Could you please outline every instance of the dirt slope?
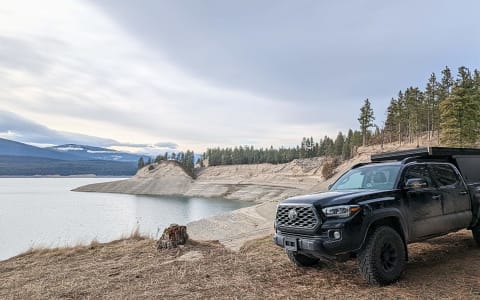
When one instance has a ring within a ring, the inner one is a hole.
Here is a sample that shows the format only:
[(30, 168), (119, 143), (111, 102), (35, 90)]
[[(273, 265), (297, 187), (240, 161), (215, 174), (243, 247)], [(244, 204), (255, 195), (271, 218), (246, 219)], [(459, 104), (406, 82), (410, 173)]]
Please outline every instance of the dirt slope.
[(162, 162), (158, 164), (151, 170), (147, 167), (144, 168), (138, 171), (136, 175), (130, 179), (110, 182), (91, 184), (74, 189), (74, 191), (83, 192), (100, 192), (119, 193), (132, 194), (155, 195), (178, 195), (185, 194), (190, 188), (193, 183), (193, 179), (188, 175), (184, 171), (178, 164), (172, 161), (173, 162)]
[(261, 203), (267, 201), (279, 200), (306, 190), (317, 184), (322, 180), (321, 171), (323, 163), (323, 158), (297, 160), (286, 164), (273, 165), (269, 164), (222, 166), (208, 167), (199, 171), (195, 180), (188, 176), (179, 165), (171, 161), (154, 164), (151, 168), (147, 167), (140, 170), (133, 178), (127, 180), (87, 185), (73, 190), (83, 192), (103, 192), (158, 195), (177, 195), (211, 197), (220, 197)]
[[(265, 164), (243, 165), (215, 166), (203, 168), (197, 172), (197, 176), (194, 181), (179, 165), (172, 161), (165, 161), (142, 169), (131, 179), (119, 181), (87, 185), (75, 189), (75, 191), (86, 192), (103, 192), (158, 195), (177, 195), (211, 197), (220, 197), (261, 203), (281, 200), (289, 196), (314, 191), (324, 191), (337, 176), (325, 181), (321, 173), (323, 166), (324, 158), (311, 158), (309, 159), (298, 159), (286, 164)], [(365, 162), (369, 160), (370, 154), (375, 153), (412, 147), (412, 145), (405, 145), (401, 147), (394, 145), (386, 145), (382, 148), (381, 146), (360, 147), (353, 158), (343, 163), (336, 171), (337, 175), (347, 170), (353, 165), (360, 162)]]

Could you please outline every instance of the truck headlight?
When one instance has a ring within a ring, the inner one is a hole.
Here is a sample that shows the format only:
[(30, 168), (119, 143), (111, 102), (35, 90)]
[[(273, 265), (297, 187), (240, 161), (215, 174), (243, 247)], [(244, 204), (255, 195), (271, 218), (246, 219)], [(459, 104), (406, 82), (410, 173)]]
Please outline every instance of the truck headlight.
[(360, 210), (360, 206), (356, 205), (343, 205), (341, 206), (336, 206), (324, 208), (323, 207), (322, 211), (327, 218), (331, 217), (344, 218), (351, 216), (355, 213)]

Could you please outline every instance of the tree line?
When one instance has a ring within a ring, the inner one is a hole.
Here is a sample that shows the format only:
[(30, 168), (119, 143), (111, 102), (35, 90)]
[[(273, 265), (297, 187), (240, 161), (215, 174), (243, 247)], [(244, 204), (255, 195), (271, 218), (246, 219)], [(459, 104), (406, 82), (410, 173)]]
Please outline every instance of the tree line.
[[(313, 137), (303, 137), (300, 144), (294, 147), (269, 148), (255, 148), (252, 146), (240, 146), (232, 148), (209, 148), (201, 157), (207, 160), (209, 166), (243, 164), (250, 164), (269, 163), (273, 164), (286, 163), (290, 162), (296, 159), (327, 156), (332, 157), (339, 157), (343, 159), (348, 159), (352, 156), (352, 152), (354, 148), (362, 145), (362, 135), (360, 131), (350, 129), (346, 135), (339, 131), (335, 139), (325, 136), (315, 141)], [(370, 132), (369, 136), (373, 136)]]
[[(345, 134), (340, 131), (335, 139), (325, 136), (315, 141), (313, 137), (302, 137), (300, 144), (292, 147), (268, 148), (256, 148), (247, 145), (243, 146), (220, 148), (208, 148), (197, 161), (196, 165), (202, 167), (205, 161), (211, 166), (224, 165), (269, 163), (274, 164), (287, 163), (297, 159), (319, 157), (333, 157), (343, 160), (349, 159), (357, 147), (362, 146), (395, 142), (420, 144), (420, 139), (425, 137), (430, 141), (435, 140), (439, 145), (463, 147), (474, 145), (477, 141), (477, 136), (480, 131), (480, 73), (476, 68), (472, 73), (467, 67), (461, 66), (454, 78), (450, 69), (446, 66), (441, 72), (441, 77), (438, 81), (436, 74), (432, 73), (423, 90), (418, 87), (409, 87), (399, 92), (397, 96), (391, 99), (386, 111), (386, 119), (382, 126), (374, 123), (375, 118), (370, 99), (365, 99), (361, 107), (358, 119), (359, 125), (358, 130), (349, 129)], [(176, 160), (192, 177), (195, 165), (193, 151), (187, 151), (156, 156), (155, 163), (164, 160)], [(142, 167), (149, 164), (142, 161)]]
[(438, 80), (436, 74), (432, 73), (423, 90), (418, 87), (411, 87), (399, 92), (396, 98), (392, 98), (388, 107), (384, 130), (386, 142), (397, 142), (419, 143), (419, 139), (424, 135), (429, 141), (434, 140), (440, 145), (461, 147), (472, 146), (477, 142), (477, 135), (480, 130), (480, 73), (476, 68), (472, 73), (467, 67), (461, 66), (458, 71), (455, 79), (448, 67), (441, 71), (442, 79)]

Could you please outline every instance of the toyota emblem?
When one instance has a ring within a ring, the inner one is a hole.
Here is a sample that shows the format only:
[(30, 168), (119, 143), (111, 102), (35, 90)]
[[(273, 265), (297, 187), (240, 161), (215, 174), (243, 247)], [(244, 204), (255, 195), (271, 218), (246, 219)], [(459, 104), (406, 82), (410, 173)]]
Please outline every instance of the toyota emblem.
[(293, 208), (289, 210), (288, 214), (288, 218), (292, 221), (296, 220), (298, 216), (298, 214), (296, 210), (296, 209)]

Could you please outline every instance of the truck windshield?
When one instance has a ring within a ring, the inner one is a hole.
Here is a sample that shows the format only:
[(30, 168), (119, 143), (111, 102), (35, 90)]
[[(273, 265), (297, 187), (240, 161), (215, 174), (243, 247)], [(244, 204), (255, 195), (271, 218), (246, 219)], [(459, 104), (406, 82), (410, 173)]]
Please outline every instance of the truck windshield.
[(373, 189), (384, 190), (393, 189), (400, 169), (400, 165), (370, 165), (352, 169), (340, 177), (331, 188), (330, 190), (341, 190), (364, 189)]

